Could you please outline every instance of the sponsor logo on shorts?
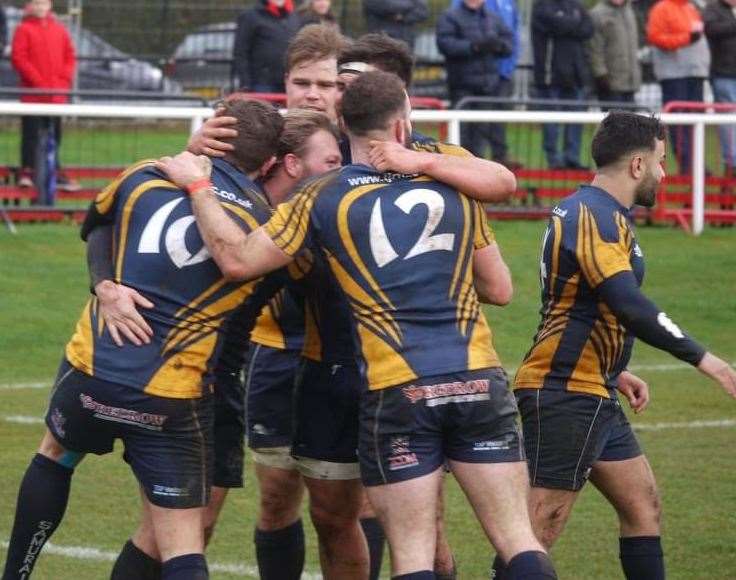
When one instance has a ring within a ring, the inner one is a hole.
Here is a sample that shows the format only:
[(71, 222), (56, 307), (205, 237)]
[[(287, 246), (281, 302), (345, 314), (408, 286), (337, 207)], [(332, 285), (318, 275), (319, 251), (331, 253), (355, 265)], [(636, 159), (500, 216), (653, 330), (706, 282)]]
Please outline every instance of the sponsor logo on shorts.
[(167, 416), (140, 412), (123, 408), (106, 405), (98, 402), (88, 395), (81, 393), (79, 397), (83, 407), (94, 412), (94, 416), (100, 419), (129, 424), (134, 425), (151, 430), (161, 431)]
[(474, 444), (473, 451), (505, 451), (511, 449), (511, 444), (515, 437), (514, 435), (509, 434), (500, 439), (476, 442)]
[(48, 536), (48, 531), (53, 525), (53, 523), (48, 521), (41, 521), (39, 524), (38, 531), (35, 532), (31, 539), (29, 546), (23, 561), (23, 565), (18, 571), (20, 579), (25, 580), (30, 577), (30, 574), (34, 563), (39, 553), (46, 541)]
[(389, 470), (393, 471), (418, 466), (419, 462), (416, 454), (411, 451), (410, 446), (410, 441), (408, 436), (397, 436), (392, 438), (391, 443), (391, 454), (388, 459), (389, 466)]
[(402, 388), (403, 393), (408, 400), (413, 404), (423, 400), (426, 401), (426, 406), (431, 407), (451, 403), (458, 403), (485, 400), (489, 399), (490, 382), (486, 379), (463, 382), (441, 383), (441, 384), (422, 386), (410, 386)]
[(65, 437), (65, 430), (63, 426), (66, 421), (66, 419), (58, 408), (55, 408), (51, 415), (51, 421), (53, 428), (57, 435), (63, 438)]
[(190, 495), (188, 489), (184, 488), (180, 488), (154, 484), (151, 492), (155, 495), (171, 497), (185, 497)]

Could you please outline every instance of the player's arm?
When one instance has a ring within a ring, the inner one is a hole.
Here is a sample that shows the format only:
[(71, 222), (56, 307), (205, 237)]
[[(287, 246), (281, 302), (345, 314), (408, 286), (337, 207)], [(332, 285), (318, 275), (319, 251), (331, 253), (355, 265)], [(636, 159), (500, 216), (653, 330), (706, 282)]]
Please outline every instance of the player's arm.
[(185, 152), (173, 157), (164, 157), (156, 163), (156, 167), (165, 173), (172, 182), (189, 193), (197, 225), (206, 246), (226, 279), (232, 281), (254, 279), (288, 264), (293, 258), (280, 249), (260, 227), (248, 235), (230, 218), (218, 200), (210, 180), (211, 164), (208, 158)]
[(228, 116), (219, 116), (216, 111), (216, 115), (206, 120), (200, 129), (191, 135), (187, 145), (187, 151), (197, 155), (206, 155), (212, 157), (222, 157), (234, 149), (234, 144), (222, 140), (237, 137), (237, 131), (233, 128), (237, 122), (236, 118)]
[(622, 325), (639, 339), (656, 348), (667, 351), (674, 356), (697, 367), (702, 372), (719, 383), (730, 394), (736, 398), (736, 372), (724, 361), (707, 352), (703, 347), (686, 334), (662, 311), (640, 291), (633, 272), (629, 271), (620, 271), (602, 282), (596, 289), (598, 295)]
[(474, 200), (471, 207), (473, 223), (474, 237), (473, 269), (474, 287), (481, 302), (502, 306), (508, 304), (513, 296), (513, 286), (510, 271), (503, 258), (499, 247), (495, 239), (495, 234), (488, 221), (482, 204)]
[(516, 179), (513, 173), (501, 164), (473, 156), (462, 148), (452, 147), (452, 153), (439, 153), (424, 151), (415, 151), (407, 148), (398, 143), (372, 141), (369, 155), (372, 165), (380, 171), (392, 171), (409, 174), (417, 173), (424, 174), (447, 184), (470, 197), (486, 203), (495, 203), (504, 201), (516, 191)]
[(473, 266), (474, 286), (481, 302), (501, 306), (507, 305), (513, 297), (513, 285), (510, 270), (503, 259), (497, 242), (493, 243), (481, 249), (474, 250), (473, 257)]

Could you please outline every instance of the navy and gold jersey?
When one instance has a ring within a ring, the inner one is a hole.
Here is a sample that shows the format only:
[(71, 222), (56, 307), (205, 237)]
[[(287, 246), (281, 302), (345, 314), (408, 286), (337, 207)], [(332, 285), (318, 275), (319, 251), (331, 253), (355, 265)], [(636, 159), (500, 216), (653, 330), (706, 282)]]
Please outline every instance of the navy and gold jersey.
[[(211, 382), (212, 366), (218, 355), (224, 319), (249, 297), (254, 299), (253, 321), (266, 302), (263, 279), (243, 284), (226, 282), (203, 242), (195, 223), (189, 198), (180, 190), (162, 177), (150, 162), (142, 162), (128, 169), (98, 195), (91, 208), (82, 235), (97, 224), (114, 223), (114, 247), (113, 258), (116, 282), (132, 287), (154, 303), (154, 308), (140, 311), (153, 330), (151, 344), (116, 346), (99, 315), (96, 297), (89, 301), (66, 348), (66, 355), (70, 363), (79, 370), (102, 379), (141, 389), (150, 394), (169, 398), (193, 398), (201, 396), (203, 386)], [(231, 217), (247, 232), (267, 221), (271, 214), (269, 204), (252, 181), (223, 160), (213, 160), (212, 180), (218, 198)]]
[(628, 210), (606, 192), (593, 186), (583, 186), (554, 209), (543, 239), (540, 267), (542, 290), (542, 319), (531, 349), (527, 354), (516, 376), (514, 388), (549, 388), (609, 397), (619, 374), (627, 367), (635, 337), (628, 333), (597, 295), (596, 290), (603, 282), (622, 272), (631, 271), (640, 286), (644, 276), (643, 255), (637, 243)]
[(365, 366), (365, 375), (371, 389), (380, 389), (439, 374), (492, 367), (500, 364), (492, 345), (490, 330), (482, 313), (473, 284), (473, 251), (493, 242), (482, 206), (444, 184), (423, 176), (410, 176), (382, 173), (363, 165), (351, 165), (312, 181), (296, 194), (289, 203), (280, 205), (265, 229), (276, 245), (289, 255), (296, 255), (309, 240), (321, 248), (335, 277), (346, 296), (352, 313), (354, 337)]
[(258, 318), (250, 336), (251, 342), (277, 349), (300, 352), (304, 346), (305, 316), (303, 299), (288, 285), (283, 288), (271, 299)]

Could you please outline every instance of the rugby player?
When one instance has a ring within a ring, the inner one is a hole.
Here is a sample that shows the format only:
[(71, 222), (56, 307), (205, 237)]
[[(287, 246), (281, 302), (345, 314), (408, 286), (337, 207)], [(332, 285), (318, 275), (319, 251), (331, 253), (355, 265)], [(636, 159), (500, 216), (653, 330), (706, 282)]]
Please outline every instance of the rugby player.
[[(229, 488), (242, 486), (244, 417), (242, 384), (240, 374), (248, 347), (248, 338), (254, 323), (249, 318), (249, 309), (238, 311), (228, 322), (228, 327), (220, 357), (214, 369), (215, 383), (214, 452), (215, 460), (212, 497), (204, 516), (205, 544), (209, 541)], [(314, 111), (296, 109), (286, 114), (277, 152), (277, 161), (262, 181), (264, 191), (272, 207), (286, 200), (297, 184), (308, 176), (320, 174), (340, 166), (340, 155), (336, 129), (325, 115)], [(141, 525), (133, 536), (125, 545), (114, 566), (111, 580), (124, 580), (133, 576), (141, 580), (155, 580), (161, 576), (157, 571), (160, 558), (149, 519), (144, 515)], [(132, 311), (131, 318), (140, 317), (134, 308), (126, 310), (120, 303), (118, 293), (123, 292), (129, 294), (135, 291), (111, 282), (108, 269), (98, 263), (105, 260), (104, 256), (92, 260), (94, 286), (100, 301), (100, 313), (107, 320), (126, 316)], [(293, 558), (276, 569), (266, 568), (261, 576), (268, 577), (281, 573), (298, 577), (303, 567), (303, 543)], [(92, 238), (105, 228), (96, 228), (88, 238), (90, 244), (111, 244), (102, 236)]]
[[(209, 578), (203, 551), (202, 507), (207, 504), (212, 476), (212, 368), (220, 347), (224, 319), (240, 304), (248, 305), (253, 322), (271, 292), (271, 278), (235, 285), (224, 279), (198, 234), (188, 197), (146, 161), (130, 167), (96, 197), (83, 228), (83, 236), (96, 223), (115, 223), (115, 279), (153, 302), (145, 318), (153, 331), (148, 344), (117, 346), (99, 313), (96, 296), (88, 302), (66, 349), (46, 415), (47, 431), (22, 481), (3, 580), (29, 579), (41, 548), (58, 527), (66, 507), (74, 468), (86, 453), (106, 454), (113, 450), (115, 438), (124, 441), (125, 457), (140, 484), (145, 511), (150, 519), (162, 563), (161, 574), (165, 580), (199, 580)], [(211, 167), (216, 196), (234, 227), (251, 230), (267, 220), (271, 213), (268, 203), (253, 180), (270, 169), (284, 120), (272, 107), (254, 101), (244, 101), (227, 106), (241, 125), (236, 149)]]
[[(627, 580), (662, 580), (665, 576), (660, 534), (660, 504), (654, 475), (621, 408), (616, 392), (621, 391), (637, 413), (645, 408), (649, 397), (647, 384), (627, 370), (635, 337), (697, 367), (702, 372), (719, 383), (729, 394), (736, 397), (736, 373), (727, 363), (711, 354), (682, 331), (665, 313), (645, 297), (640, 289), (644, 275), (644, 256), (636, 238), (630, 212), (633, 205), (653, 206), (658, 186), (664, 176), (665, 129), (658, 119), (621, 111), (609, 113), (598, 129), (592, 141), (592, 156), (598, 169), (593, 180), (556, 206), (544, 235), (540, 262), (542, 290), (542, 319), (531, 348), (516, 375), (514, 388), (522, 418), (531, 483), (530, 510), (536, 535), (548, 550), (560, 535), (582, 487), (589, 478), (617, 512), (620, 525), (620, 560)], [(496, 578), (503, 577), (503, 562), (496, 558)]]
[[(245, 237), (232, 227), (212, 199), (211, 187), (202, 187), (191, 195), (200, 230), (224, 274), (231, 279), (246, 279), (290, 263), (309, 237), (319, 246), (351, 307), (353, 332), (361, 357), (362, 371), (370, 389), (361, 396), (360, 464), (363, 481), (390, 542), (394, 578), (434, 578), (437, 496), (445, 459), (467, 494), (489, 538), (509, 565), (510, 578), (556, 578), (550, 560), (533, 534), (526, 507), (528, 479), (521, 441), (515, 422), (516, 407), (507, 387), (507, 380), (491, 344), (491, 334), (478, 303), (478, 294), (492, 301), (496, 288), (488, 251), (492, 241), (481, 205), (458, 194), (457, 190), (420, 174), (381, 173), (371, 165), (371, 140), (407, 143), (411, 132), (408, 99), (402, 82), (390, 73), (368, 72), (352, 83), (343, 97), (342, 113), (355, 163), (312, 182), (279, 208), (267, 227)], [(189, 153), (161, 160), (158, 166), (177, 183), (195, 183), (206, 177), (206, 170), (195, 156)]]

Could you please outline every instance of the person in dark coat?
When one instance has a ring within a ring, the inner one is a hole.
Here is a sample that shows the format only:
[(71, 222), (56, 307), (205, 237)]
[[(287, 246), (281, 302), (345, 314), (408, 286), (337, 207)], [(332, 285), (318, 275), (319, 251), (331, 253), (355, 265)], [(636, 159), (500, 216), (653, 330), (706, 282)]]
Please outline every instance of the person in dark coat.
[(237, 75), (240, 88), (255, 92), (284, 92), (284, 61), (288, 44), (300, 27), (300, 18), (294, 11), (293, 0), (261, 0), (260, 4), (245, 11), (238, 18), (233, 53), (233, 66)]
[(332, 11), (331, 0), (304, 0), (297, 10), (297, 13), (300, 18), (300, 28), (312, 24), (321, 24), (335, 27), (339, 31), (339, 26), (337, 19)]
[[(584, 90), (589, 81), (589, 74), (585, 44), (594, 34), (593, 21), (579, 0), (536, 0), (532, 9), (531, 32), (534, 57), (534, 83), (539, 97), (546, 99), (583, 100)], [(563, 152), (558, 151), (559, 124), (550, 124), (543, 126), (543, 146), (549, 167), (583, 169), (579, 159), (582, 125), (565, 124)], [(569, 106), (554, 106), (554, 110), (579, 110), (575, 105)]]
[(426, 20), (429, 16), (427, 0), (363, 0), (363, 9), (366, 20), (367, 32), (384, 32), (394, 38), (406, 42), (412, 52), (414, 48), (414, 33), (415, 25)]
[[(484, 0), (464, 0), (461, 5), (450, 8), (440, 15), (437, 24), (437, 45), (440, 52), (445, 56), (448, 84), (451, 99), (454, 108), (464, 97), (475, 96), (488, 96), (496, 94), (500, 81), (497, 61), (512, 54), (513, 46), (513, 34), (498, 15), (487, 9)], [(489, 139), (489, 128), (487, 124), (465, 123), (461, 125), (461, 144), (476, 156), (483, 157), (485, 141)], [(485, 108), (481, 102), (476, 107)]]
[[(711, 82), (715, 102), (730, 103), (736, 107), (736, 0), (714, 0), (706, 8), (704, 12), (704, 31), (711, 48)], [(722, 153), (726, 175), (731, 177), (736, 176), (736, 125), (720, 125), (719, 130)]]

